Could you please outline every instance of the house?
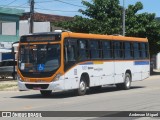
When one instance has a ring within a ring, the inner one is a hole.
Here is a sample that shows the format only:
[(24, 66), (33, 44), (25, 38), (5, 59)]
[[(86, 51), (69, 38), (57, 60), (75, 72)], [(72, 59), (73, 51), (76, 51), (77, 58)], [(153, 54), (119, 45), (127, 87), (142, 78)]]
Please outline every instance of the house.
[(20, 17), (24, 12), (24, 10), (8, 8), (0, 7), (0, 61), (1, 63), (3, 59), (4, 60), (8, 58), (9, 58), (10, 60), (11, 56), (10, 54), (7, 53), (11, 52), (12, 44), (13, 43), (17, 41), (19, 41), (19, 23)]
[[(73, 17), (64, 16), (56, 15), (47, 14), (41, 13), (34, 13), (34, 17), (35, 27), (35, 32), (36, 30), (36, 24), (43, 22), (50, 22), (48, 23), (63, 21), (69, 21), (73, 20)], [(22, 21), (24, 21), (28, 20), (29, 22), (30, 18), (30, 13), (24, 13), (23, 16), (20, 17), (21, 22)], [(55, 26), (50, 25), (50, 31), (54, 31), (56, 29), (63, 29)]]

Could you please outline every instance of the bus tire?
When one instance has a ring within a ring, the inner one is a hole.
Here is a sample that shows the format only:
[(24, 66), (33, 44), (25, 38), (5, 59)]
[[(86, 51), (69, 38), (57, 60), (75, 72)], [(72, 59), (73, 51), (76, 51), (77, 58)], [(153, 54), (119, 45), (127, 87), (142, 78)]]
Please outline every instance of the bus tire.
[(47, 97), (51, 96), (52, 92), (51, 90), (40, 90), (40, 92), (42, 96)]
[(77, 91), (77, 94), (80, 96), (85, 95), (87, 90), (87, 84), (84, 78), (85, 77), (82, 77), (79, 83), (79, 87)]
[(124, 83), (115, 84), (117, 85), (115, 86), (119, 89), (127, 90), (130, 89), (131, 85), (131, 75), (128, 73), (125, 74)]

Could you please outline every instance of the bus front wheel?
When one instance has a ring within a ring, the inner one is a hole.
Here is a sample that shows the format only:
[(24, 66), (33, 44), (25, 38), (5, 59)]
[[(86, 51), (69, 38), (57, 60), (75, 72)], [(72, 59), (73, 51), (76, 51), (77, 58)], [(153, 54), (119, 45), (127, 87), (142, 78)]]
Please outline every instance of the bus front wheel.
[(79, 96), (84, 95), (86, 94), (87, 88), (87, 84), (84, 78), (81, 78), (79, 85), (78, 91), (77, 92)]
[(125, 76), (124, 83), (115, 84), (117, 85), (115, 86), (119, 89), (123, 89), (126, 90), (130, 89), (131, 85), (131, 75), (128, 73), (126, 73)]
[(42, 96), (47, 97), (51, 96), (52, 92), (51, 90), (40, 90), (40, 92)]

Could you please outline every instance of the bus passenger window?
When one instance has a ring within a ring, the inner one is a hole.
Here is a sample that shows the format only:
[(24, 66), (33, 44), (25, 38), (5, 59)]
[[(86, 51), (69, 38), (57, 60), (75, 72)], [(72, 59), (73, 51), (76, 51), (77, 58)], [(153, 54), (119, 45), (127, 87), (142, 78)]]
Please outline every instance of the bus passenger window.
[(142, 48), (141, 43), (138, 43), (138, 48), (139, 54), (139, 58), (142, 58)]
[(115, 42), (114, 43), (114, 51), (115, 59), (123, 59), (124, 58), (123, 49), (123, 42), (117, 42), (119, 41)]
[(106, 42), (102, 42), (103, 52), (103, 58), (106, 59), (111, 59), (112, 57), (112, 45), (111, 41), (104, 41)]
[(98, 59), (100, 57), (99, 48), (98, 41), (96, 41), (92, 40), (94, 41), (90, 41), (90, 47), (91, 55), (91, 59)]
[(126, 42), (124, 43), (124, 47), (125, 51), (124, 49), (125, 55), (125, 59), (132, 59), (133, 57), (132, 51), (133, 53), (132, 48), (132, 47), (130, 42)]
[(71, 62), (76, 61), (77, 55), (77, 49), (76, 48), (77, 44), (77, 40), (75, 39), (70, 39), (72, 38), (68, 39), (65, 39), (65, 44), (64, 49), (65, 57), (64, 61), (65, 59), (65, 63), (67, 63), (71, 61)]
[(64, 69), (65, 71), (72, 67), (76, 62), (77, 58), (77, 39), (70, 38), (66, 38), (65, 40), (64, 49), (64, 61), (65, 65), (64, 63)]
[(78, 54), (79, 52), (78, 57), (78, 61), (85, 60), (89, 58), (89, 52), (87, 46), (87, 41), (85, 40), (79, 40), (78, 43), (79, 45)]
[(75, 56), (74, 52), (75, 50), (74, 46), (70, 45), (69, 44), (67, 51), (68, 49), (67, 53), (68, 57), (68, 61), (75, 61)]
[(86, 43), (84, 41), (80, 41), (80, 45), (79, 43), (80, 47), (80, 49), (85, 49), (86, 47)]
[(145, 54), (146, 58), (149, 58), (149, 48), (148, 43), (145, 43)]
[(145, 43), (141, 43), (140, 46), (141, 44), (141, 50), (142, 58), (145, 59), (146, 58), (146, 54), (145, 51), (146, 53), (145, 48)]
[(139, 56), (139, 50), (138, 43), (134, 43), (133, 45), (134, 51), (134, 57), (135, 59), (139, 59), (140, 54)]

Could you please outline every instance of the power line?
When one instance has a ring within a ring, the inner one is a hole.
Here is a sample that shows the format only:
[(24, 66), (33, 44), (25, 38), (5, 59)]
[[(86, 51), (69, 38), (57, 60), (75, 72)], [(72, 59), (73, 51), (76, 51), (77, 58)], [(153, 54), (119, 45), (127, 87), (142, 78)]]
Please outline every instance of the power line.
[[(7, 7), (14, 8), (18, 8), (16, 7), (21, 8), (29, 8), (31, 7), (27, 7), (23, 6), (24, 7), (20, 6), (9, 6)], [(6, 8), (2, 5), (0, 5), (0, 7)]]
[(47, 0), (49, 1), (45, 1), (35, 2), (38, 3), (43, 3), (48, 2), (52, 2), (56, 1), (59, 2), (73, 6), (80, 7), (84, 7), (84, 8), (86, 7), (82, 6), (70, 3), (62, 1), (63, 0)]
[(8, 6), (17, 1), (18, 0), (13, 0), (13, 1), (3, 6)]
[(79, 12), (77, 11), (68, 11), (58, 10), (48, 9), (42, 8), (38, 8), (36, 7), (35, 9), (43, 10), (48, 11), (53, 11), (66, 12)]
[[(20, 5), (16, 6), (10, 6), (11, 4), (17, 1), (18, 0), (15, 0), (11, 2), (6, 5), (0, 5), (2, 7), (11, 7), (15, 8), (23, 6), (27, 4), (29, 3), (24, 3)], [(21, 7), (23, 8), (25, 7)]]
[(77, 11), (67, 11), (59, 10), (47, 9), (42, 7), (41, 5), (37, 4), (35, 4), (41, 8), (34, 8), (36, 9), (48, 11), (53, 11), (66, 12), (79, 12)]
[[(59, 10), (47, 9), (43, 8), (39, 5), (37, 4), (39, 7), (34, 8), (38, 10), (52, 11), (66, 12), (79, 12), (77, 11), (67, 11)], [(16, 6), (9, 6), (7, 7), (16, 8), (29, 8), (31, 7), (26, 7), (21, 5), (25, 5), (29, 3), (24, 3), (24, 4)], [(2, 5), (0, 5), (0, 7), (5, 7)], [(39, 8), (40, 7), (42, 8)]]
[[(4, 7), (11, 7), (11, 8), (29, 8), (29, 7), (26, 7), (24, 5), (27, 5), (28, 3), (24, 3), (16, 6), (6, 6), (6, 5), (4, 6), (4, 5), (0, 5), (0, 7), (3, 7), (4, 8)], [(23, 6), (23, 7), (22, 7)]]
[(17, 6), (21, 6), (28, 5), (28, 1), (27, 3), (23, 3), (23, 4)]
[[(16, 6), (8, 6), (0, 5), (0, 7), (6, 8), (4, 7), (15, 8), (29, 8), (31, 7), (27, 7), (23, 6), (29, 3), (27, 3), (23, 3), (23, 4)], [(6, 12), (11, 10), (4, 10), (1, 12)]]
[(50, 1), (44, 1), (34, 2), (37, 3), (44, 3), (51, 2), (55, 2), (52, 0), (48, 0)]

